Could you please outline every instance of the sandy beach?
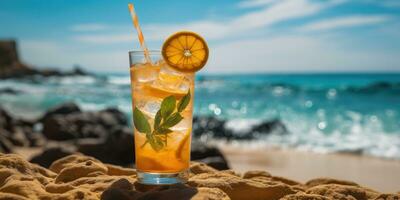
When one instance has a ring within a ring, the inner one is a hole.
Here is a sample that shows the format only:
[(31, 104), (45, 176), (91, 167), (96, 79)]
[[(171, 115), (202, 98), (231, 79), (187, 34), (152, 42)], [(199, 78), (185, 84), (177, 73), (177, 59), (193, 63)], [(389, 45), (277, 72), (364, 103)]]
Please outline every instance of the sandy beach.
[(227, 158), (231, 166), (235, 171), (242, 172), (250, 170), (265, 170), (273, 174), (304, 182), (313, 178), (322, 177), (327, 177), (354, 181), (366, 187), (373, 188), (383, 192), (388, 192), (395, 193), (400, 191), (400, 161), (396, 160), (387, 160), (379, 158), (346, 154), (320, 154), (290, 150), (286, 150), (270, 148), (246, 148), (229, 145), (224, 145), (221, 149), (224, 154)]

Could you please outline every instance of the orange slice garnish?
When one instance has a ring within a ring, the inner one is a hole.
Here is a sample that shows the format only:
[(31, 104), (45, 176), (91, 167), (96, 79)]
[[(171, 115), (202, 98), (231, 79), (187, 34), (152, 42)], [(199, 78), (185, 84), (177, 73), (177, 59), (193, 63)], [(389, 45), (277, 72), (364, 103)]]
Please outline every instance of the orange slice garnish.
[(189, 156), (189, 154), (190, 153), (186, 152), (188, 155), (185, 155), (185, 154), (184, 150), (189, 151), (188, 149), (190, 144), (191, 129), (190, 128), (184, 137), (179, 144), (179, 145), (175, 153), (176, 158), (181, 159), (179, 160), (184, 160), (185, 157)]
[(174, 34), (167, 39), (164, 43), (162, 49), (162, 55), (167, 64), (173, 68), (179, 71), (186, 72), (194, 72), (198, 71), (205, 66), (208, 59), (209, 50), (207, 44), (203, 38), (197, 34), (193, 32), (186, 31), (182, 31)]

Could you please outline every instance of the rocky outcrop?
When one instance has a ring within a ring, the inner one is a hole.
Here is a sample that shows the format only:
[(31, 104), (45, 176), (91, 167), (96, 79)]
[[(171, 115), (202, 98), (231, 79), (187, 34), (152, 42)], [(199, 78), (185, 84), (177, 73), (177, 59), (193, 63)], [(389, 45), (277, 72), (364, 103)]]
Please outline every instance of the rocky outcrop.
[(136, 176), (136, 170), (129, 168), (125, 168), (103, 163), (95, 158), (76, 154), (59, 159), (52, 163), (49, 169), (44, 168), (26, 161), (14, 154), (0, 154), (0, 199), (23, 200), (37, 200), (41, 199), (54, 200), (76, 200), (85, 199), (94, 200), (144, 200), (148, 199), (157, 200), (171, 199), (178, 200), (258, 200), (280, 200), (373, 200), (400, 199), (400, 194), (383, 194), (348, 181), (320, 178), (307, 182), (310, 184), (304, 184), (285, 178), (277, 178), (269, 173), (262, 171), (250, 171), (241, 176), (232, 171), (219, 171), (202, 163), (192, 163), (190, 169), (191, 173), (187, 184), (181, 184), (166, 186), (149, 186), (138, 184)]
[(18, 56), (17, 47), (16, 41), (10, 40), (5, 40), (7, 41), (0, 40), (0, 79), (5, 78), (14, 77), (18, 77), (23, 74), (31, 75), (35, 73), (35, 70), (32, 69), (26, 65), (21, 62)]
[(112, 130), (121, 126), (127, 126), (127, 119), (123, 113), (115, 109), (107, 109), (97, 112), (80, 112), (77, 110), (73, 112), (64, 113), (58, 112), (51, 114), (47, 113), (44, 118), (43, 123), (43, 133), (46, 138), (50, 140), (55, 140), (60, 141), (76, 139), (83, 138), (104, 138), (111, 134)]
[[(114, 108), (109, 108), (95, 112), (82, 111), (76, 104), (69, 102), (49, 109), (44, 115), (37, 120), (24, 120), (13, 117), (5, 110), (0, 108), (0, 152), (7, 153), (13, 152), (14, 147), (43, 147), (42, 153), (32, 156), (31, 162), (36, 163), (44, 167), (49, 167), (52, 162), (63, 157), (77, 152), (94, 157), (103, 162), (124, 166), (133, 166), (135, 158), (134, 138), (132, 128), (128, 126), (128, 120), (124, 113)], [(215, 147), (208, 146), (203, 143), (194, 141), (192, 145), (191, 158), (208, 164), (213, 167), (222, 170), (229, 169), (228, 163), (220, 151)]]
[(32, 121), (19, 119), (12, 116), (4, 109), (0, 107), (0, 152), (8, 153), (12, 152), (14, 147), (32, 147), (41, 146), (44, 142), (42, 134), (35, 131), (33, 127), (35, 123)]
[(194, 117), (193, 122), (193, 136), (198, 138), (206, 136), (208, 137), (224, 139), (229, 140), (247, 140), (256, 139), (261, 136), (273, 133), (280, 134), (287, 134), (288, 131), (283, 123), (277, 119), (269, 121), (264, 121), (257, 124), (247, 130), (239, 131), (232, 130), (227, 127), (227, 121), (222, 119), (217, 118), (212, 116), (208, 117)]
[(220, 170), (229, 169), (228, 163), (224, 156), (220, 151), (219, 149), (215, 147), (209, 146), (201, 142), (194, 140), (192, 141), (191, 150), (191, 154), (190, 158), (193, 160), (199, 161), (205, 163), (209, 164), (208, 165)]
[(40, 69), (34, 68), (23, 63), (18, 56), (17, 45), (16, 41), (12, 40), (0, 40), (0, 79), (17, 78), (23, 78), (30, 77), (35, 75), (47, 77), (50, 76), (62, 76), (85, 75), (89, 75), (78, 66), (76, 66), (73, 70), (68, 72), (64, 72), (54, 69)]
[(23, 93), (22, 91), (16, 90), (12, 88), (0, 88), (0, 95), (17, 95)]

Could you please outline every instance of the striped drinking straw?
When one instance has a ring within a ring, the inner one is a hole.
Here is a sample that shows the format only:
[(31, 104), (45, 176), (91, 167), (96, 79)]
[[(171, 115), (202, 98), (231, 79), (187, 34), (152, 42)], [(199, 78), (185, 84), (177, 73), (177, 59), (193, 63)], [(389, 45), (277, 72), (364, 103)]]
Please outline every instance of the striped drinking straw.
[(144, 52), (145, 58), (147, 63), (152, 63), (150, 58), (148, 49), (145, 43), (144, 37), (139, 24), (137, 15), (136, 15), (133, 4), (131, 3), (129, 3), (128, 6), (132, 19), (134, 26), (137, 31), (138, 35), (138, 37), (140, 44), (141, 47)]

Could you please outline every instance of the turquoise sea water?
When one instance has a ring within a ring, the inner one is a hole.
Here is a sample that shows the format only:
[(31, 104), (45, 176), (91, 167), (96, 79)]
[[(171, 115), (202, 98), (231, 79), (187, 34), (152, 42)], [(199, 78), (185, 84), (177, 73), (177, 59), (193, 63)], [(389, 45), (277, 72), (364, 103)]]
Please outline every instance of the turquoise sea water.
[[(400, 159), (400, 74), (256, 74), (246, 75), (203, 75), (197, 76), (195, 92), (195, 115), (208, 116), (213, 115), (230, 121), (229, 127), (238, 131), (245, 129), (252, 124), (267, 120), (280, 119), (291, 133), (285, 136), (271, 135), (259, 139), (267, 145), (275, 145), (319, 152), (348, 151), (354, 151), (376, 156)], [(129, 76), (121, 74), (115, 74), (109, 75), (101, 74), (95, 77), (74, 77), (37, 79), (31, 80), (12, 80), (0, 81), (0, 88), (12, 88), (22, 92), (17, 95), (0, 94), (0, 105), (18, 116), (33, 117), (38, 116), (48, 108), (67, 101), (73, 101), (79, 104), (84, 110), (98, 110), (109, 106), (117, 107), (126, 113), (130, 117), (131, 110)]]

